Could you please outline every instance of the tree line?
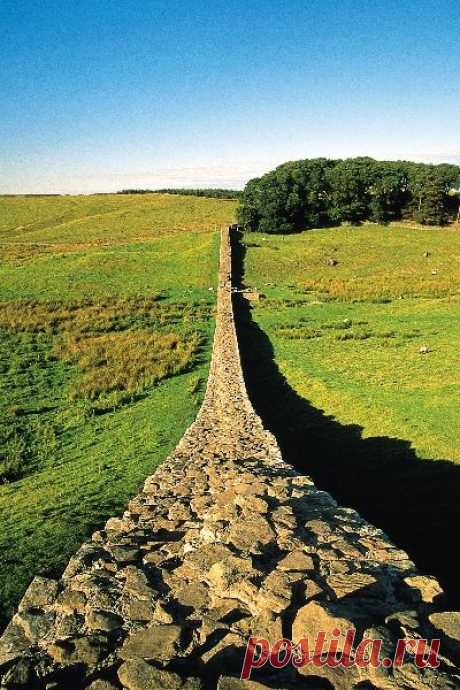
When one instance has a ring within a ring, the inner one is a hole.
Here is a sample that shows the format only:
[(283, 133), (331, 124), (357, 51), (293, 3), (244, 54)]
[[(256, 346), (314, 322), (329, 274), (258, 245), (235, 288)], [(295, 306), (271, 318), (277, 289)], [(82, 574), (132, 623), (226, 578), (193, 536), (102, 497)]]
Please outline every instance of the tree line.
[(327, 227), (345, 222), (356, 224), (366, 221), (381, 223), (405, 219), (428, 225), (445, 225), (458, 216), (460, 200), (460, 166), (449, 164), (432, 165), (405, 161), (379, 161), (366, 157), (335, 160), (323, 158), (299, 160), (283, 164), (259, 178), (254, 178), (247, 183), (241, 197), (237, 220), (248, 229), (264, 232), (289, 233), (315, 227)]
[(185, 195), (210, 198), (227, 199), (239, 199), (242, 195), (242, 191), (217, 188), (194, 188), (166, 188), (155, 190), (145, 189), (125, 189), (116, 193), (119, 194), (147, 194), (151, 193), (162, 194), (168, 194)]
[(242, 195), (242, 191), (218, 188), (204, 188), (202, 189), (198, 188), (194, 189), (186, 188), (176, 188), (172, 189), (165, 189), (157, 190), (157, 193), (165, 193), (172, 194), (189, 195), (201, 197), (224, 199), (239, 199)]

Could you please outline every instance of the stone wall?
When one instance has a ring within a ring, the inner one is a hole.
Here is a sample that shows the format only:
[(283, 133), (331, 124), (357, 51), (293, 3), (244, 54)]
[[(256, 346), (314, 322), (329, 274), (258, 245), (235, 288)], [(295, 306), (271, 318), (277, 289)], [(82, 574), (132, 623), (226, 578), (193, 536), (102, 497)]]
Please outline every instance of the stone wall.
[[(35, 577), (0, 642), (0, 672), (2, 687), (31, 689), (152, 690), (159, 688), (237, 690), (241, 688), (378, 689), (404, 688), (441, 690), (460, 687), (460, 676), (456, 671), (460, 648), (460, 613), (442, 611), (443, 594), (436, 580), (419, 575), (406, 554), (351, 509), (338, 507), (333, 498), (284, 463), (274, 437), (264, 429), (246, 394), (233, 319), (229, 233), (222, 233), (216, 327), (212, 360), (205, 399), (196, 420), (166, 462), (146, 480), (143, 491), (132, 500), (123, 516), (111, 518), (71, 560), (59, 581)], [(334, 628), (339, 650), (343, 647), (345, 630), (355, 627), (357, 637), (382, 638), (385, 654), (390, 656), (398, 638), (441, 637), (441, 667), (419, 671), (410, 659), (399, 668), (364, 669), (305, 666), (297, 670), (288, 667), (275, 673), (267, 664), (255, 677), (258, 682), (238, 680), (248, 635), (253, 634), (271, 639), (313, 637), (321, 630), (331, 633)]]

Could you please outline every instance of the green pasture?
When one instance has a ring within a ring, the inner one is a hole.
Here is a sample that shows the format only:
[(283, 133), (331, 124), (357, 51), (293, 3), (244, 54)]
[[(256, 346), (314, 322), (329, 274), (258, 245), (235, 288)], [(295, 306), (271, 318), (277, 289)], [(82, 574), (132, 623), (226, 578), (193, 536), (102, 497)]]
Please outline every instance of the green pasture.
[(57, 575), (80, 543), (110, 516), (121, 512), (132, 495), (172, 449), (194, 417), (203, 395), (211, 352), (220, 227), (232, 221), (235, 202), (168, 195), (106, 195), (86, 197), (0, 197), (0, 577), (1, 618), (4, 623), (34, 574)]
[(459, 523), (460, 459), (458, 411), (460, 407), (460, 231), (455, 229), (425, 229), (397, 225), (383, 226), (369, 224), (358, 227), (343, 227), (308, 231), (283, 237), (246, 232), (243, 239), (244, 284), (258, 289), (261, 295), (241, 320), (240, 335), (249, 390), (264, 421), (277, 436), (286, 460), (306, 472), (345, 505), (351, 505), (383, 529), (413, 556), (420, 568), (439, 576), (452, 598), (458, 601), (455, 566), (450, 545), (453, 525)]

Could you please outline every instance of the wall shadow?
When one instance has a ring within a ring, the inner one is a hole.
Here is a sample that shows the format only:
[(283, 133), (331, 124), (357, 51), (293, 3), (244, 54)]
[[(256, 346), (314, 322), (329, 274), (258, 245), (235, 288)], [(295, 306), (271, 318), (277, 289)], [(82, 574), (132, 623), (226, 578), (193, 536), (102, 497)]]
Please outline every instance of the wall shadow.
[[(363, 438), (361, 426), (341, 424), (294, 391), (277, 367), (271, 342), (268, 337), (252, 319), (250, 304), (238, 292), (234, 297), (235, 315), (242, 363), (249, 396), (264, 425), (276, 436), (285, 460), (301, 472), (311, 476), (319, 488), (329, 491), (341, 505), (354, 507), (366, 519), (385, 531), (397, 545), (407, 551), (422, 572), (438, 577), (448, 597), (450, 608), (460, 608), (460, 591), (456, 569), (457, 549), (457, 530), (460, 523), (460, 467), (449, 460), (417, 458), (409, 440), (385, 437)], [(232, 233), (232, 264), (235, 288), (244, 287), (244, 269), (245, 249), (239, 233)]]

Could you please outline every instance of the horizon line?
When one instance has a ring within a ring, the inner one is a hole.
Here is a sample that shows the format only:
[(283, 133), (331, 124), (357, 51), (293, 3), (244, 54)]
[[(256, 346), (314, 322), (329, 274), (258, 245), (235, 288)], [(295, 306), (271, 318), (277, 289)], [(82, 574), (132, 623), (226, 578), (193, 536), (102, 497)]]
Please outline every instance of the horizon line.
[[(82, 180), (82, 175), (76, 175), (68, 182), (70, 189), (59, 191), (60, 184), (56, 182), (45, 191), (28, 191), (27, 189), (19, 191), (0, 191), (0, 197), (25, 196), (83, 196), (116, 194), (128, 189), (147, 189), (153, 193), (157, 193), (165, 189), (219, 189), (231, 191), (242, 191), (249, 180), (263, 175), (286, 163), (313, 159), (346, 160), (361, 158), (369, 158), (377, 161), (421, 163), (427, 165), (440, 165), (444, 164), (460, 166), (460, 152), (446, 154), (417, 154), (395, 158), (384, 158), (367, 154), (361, 154), (353, 156), (324, 156), (319, 155), (287, 158), (280, 162), (255, 161), (247, 166), (238, 167), (233, 164), (226, 166), (192, 166), (160, 168), (156, 171), (120, 172), (109, 172), (86, 176), (85, 179), (97, 177), (106, 178), (106, 183), (102, 182), (101, 187), (94, 186), (89, 189), (79, 188), (77, 180)], [(146, 180), (159, 177), (165, 181), (150, 186)], [(116, 183), (130, 176), (134, 181), (123, 186)], [(197, 172), (199, 177), (190, 179), (192, 170)], [(72, 180), (76, 183), (72, 190)], [(29, 186), (35, 187), (34, 181)]]

